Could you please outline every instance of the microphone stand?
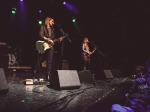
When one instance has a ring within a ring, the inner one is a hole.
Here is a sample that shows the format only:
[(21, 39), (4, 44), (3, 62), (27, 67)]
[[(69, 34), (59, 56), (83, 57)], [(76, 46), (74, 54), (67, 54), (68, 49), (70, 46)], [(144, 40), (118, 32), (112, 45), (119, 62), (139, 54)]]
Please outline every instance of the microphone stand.
[(90, 42), (94, 44), (91, 44), (97, 48), (96, 50), (104, 57), (106, 56), (98, 49), (93, 41)]
[(105, 56), (98, 48), (97, 50), (104, 58)]
[(73, 42), (69, 39), (68, 34), (65, 34), (63, 30), (64, 29), (60, 29), (60, 30), (63, 34), (63, 36), (64, 36), (71, 42)]
[[(62, 40), (61, 53), (59, 59), (58, 69), (61, 68), (62, 68), (62, 62), (64, 54), (64, 40)], [(69, 42), (73, 42), (69, 39), (68, 34), (65, 33), (61, 26), (62, 25), (57, 24), (60, 29), (61, 33), (62, 31), (63, 36), (69, 40)], [(60, 64), (61, 62), (61, 66)]]
[[(95, 48), (96, 46), (96, 49), (100, 55), (101, 54), (104, 58), (105, 56), (105, 62), (104, 63), (107, 63), (106, 56), (98, 49), (93, 41), (91, 41), (91, 43)], [(105, 65), (106, 65), (107, 64), (105, 64)], [(103, 65), (102, 64), (102, 66), (103, 66)]]

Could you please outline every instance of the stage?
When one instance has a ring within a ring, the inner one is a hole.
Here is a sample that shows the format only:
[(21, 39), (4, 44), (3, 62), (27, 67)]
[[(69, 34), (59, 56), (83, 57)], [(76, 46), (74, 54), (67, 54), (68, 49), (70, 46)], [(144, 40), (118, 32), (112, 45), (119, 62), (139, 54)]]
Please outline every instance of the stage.
[[(126, 100), (125, 93), (129, 92), (129, 88), (131, 87), (132, 83), (132, 79), (128, 77), (114, 77), (113, 79), (109, 80), (104, 79), (102, 80), (96, 80), (94, 79), (95, 84), (81, 83), (81, 87), (79, 89), (59, 90), (54, 89), (56, 88), (51, 88), (50, 85), (42, 83), (38, 84), (34, 85), (36, 84), (27, 85), (24, 83), (25, 79), (29, 79), (33, 76), (30, 70), (15, 70), (17, 71), (13, 71), (8, 74), (6, 74), (6, 77), (9, 89), (7, 93), (3, 95), (0, 95), (0, 109), (4, 112), (8, 112), (12, 111), (17, 112), (53, 112), (57, 111), (66, 112), (110, 112), (112, 104), (117, 104), (126, 105)], [(44, 78), (46, 76), (38, 74), (36, 77), (40, 78)]]

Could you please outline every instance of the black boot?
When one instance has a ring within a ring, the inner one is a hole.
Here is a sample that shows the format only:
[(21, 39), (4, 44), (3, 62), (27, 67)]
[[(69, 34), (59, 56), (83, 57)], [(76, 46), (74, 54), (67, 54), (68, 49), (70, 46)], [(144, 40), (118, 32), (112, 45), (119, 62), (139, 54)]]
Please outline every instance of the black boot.
[(34, 69), (32, 72), (32, 78), (35, 78), (36, 72)]
[(49, 81), (50, 79), (50, 74), (46, 74), (46, 78), (45, 76), (46, 81)]

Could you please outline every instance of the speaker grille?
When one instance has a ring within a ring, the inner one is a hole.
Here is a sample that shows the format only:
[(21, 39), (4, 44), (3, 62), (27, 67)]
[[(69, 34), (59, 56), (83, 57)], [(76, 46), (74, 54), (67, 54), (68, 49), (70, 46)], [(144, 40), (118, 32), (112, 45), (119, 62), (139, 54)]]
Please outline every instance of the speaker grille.
[(85, 71), (80, 71), (78, 72), (79, 78), (81, 83), (94, 84), (94, 80), (90, 71), (88, 70), (83, 70)]
[(57, 71), (53, 73), (50, 79), (50, 83), (51, 87), (59, 90), (66, 89), (76, 89), (80, 88), (81, 84), (79, 78), (79, 77), (76, 70), (57, 70)]
[(61, 89), (69, 88), (71, 86), (73, 88), (77, 86), (80, 86), (81, 85), (79, 79), (78, 74), (77, 76), (77, 71), (75, 70), (58, 70), (59, 79), (61, 87)]
[(6, 79), (3, 68), (0, 68), (0, 94), (4, 94), (8, 92), (8, 87)]
[(106, 78), (114, 78), (112, 74), (111, 70), (104, 70), (104, 71)]

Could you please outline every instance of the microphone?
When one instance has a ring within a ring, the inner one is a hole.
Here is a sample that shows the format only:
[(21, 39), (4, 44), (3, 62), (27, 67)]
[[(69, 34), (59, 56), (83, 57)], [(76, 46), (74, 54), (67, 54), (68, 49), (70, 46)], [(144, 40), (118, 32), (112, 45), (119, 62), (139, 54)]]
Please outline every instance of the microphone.
[(54, 26), (55, 24), (58, 28), (62, 29), (61, 25), (57, 23), (54, 23)]
[(59, 26), (61, 25), (57, 23), (56, 23), (53, 24)]
[(61, 25), (57, 23), (54, 23), (54, 25), (55, 25), (60, 28), (61, 28)]
[(54, 23), (53, 21), (52, 26), (56, 25), (60, 26), (59, 25), (58, 23)]
[(51, 25), (49, 22), (49, 25), (53, 27), (54, 25), (54, 21)]

